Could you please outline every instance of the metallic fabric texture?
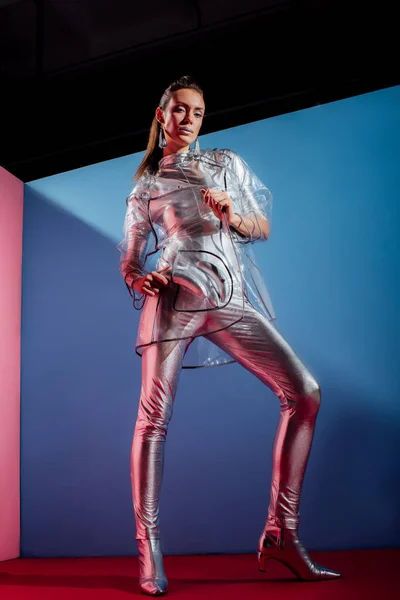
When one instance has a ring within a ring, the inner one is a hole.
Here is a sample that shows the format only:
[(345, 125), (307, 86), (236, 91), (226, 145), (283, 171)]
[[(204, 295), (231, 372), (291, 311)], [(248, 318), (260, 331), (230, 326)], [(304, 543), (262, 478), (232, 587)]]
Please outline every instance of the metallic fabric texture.
[[(255, 375), (273, 391), (280, 400), (280, 418), (274, 446), (271, 494), (267, 524), (293, 529), (297, 528), (301, 487), (312, 441), (314, 428), (320, 401), (320, 391), (317, 383), (275, 327), (246, 301), (242, 320), (225, 328), (225, 323), (231, 321), (230, 307), (208, 314), (202, 327), (209, 326), (211, 331), (207, 338)], [(137, 534), (137, 539), (159, 538), (159, 498), (163, 473), (164, 449), (169, 422), (172, 415), (174, 399), (185, 352), (189, 344), (188, 340), (177, 340), (152, 345), (144, 349), (142, 360), (142, 385), (138, 415), (134, 435), (132, 451), (132, 478)], [(232, 303), (233, 309), (241, 300), (240, 294)]]

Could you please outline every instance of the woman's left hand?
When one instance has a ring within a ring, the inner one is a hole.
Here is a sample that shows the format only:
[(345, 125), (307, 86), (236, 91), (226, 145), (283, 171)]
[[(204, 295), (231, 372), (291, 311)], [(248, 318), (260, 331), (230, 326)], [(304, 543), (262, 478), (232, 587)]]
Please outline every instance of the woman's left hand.
[(229, 195), (226, 192), (215, 189), (201, 189), (204, 201), (211, 209), (215, 215), (218, 219), (223, 220), (223, 215), (225, 213), (228, 224), (229, 224), (233, 221), (235, 216), (233, 202)]

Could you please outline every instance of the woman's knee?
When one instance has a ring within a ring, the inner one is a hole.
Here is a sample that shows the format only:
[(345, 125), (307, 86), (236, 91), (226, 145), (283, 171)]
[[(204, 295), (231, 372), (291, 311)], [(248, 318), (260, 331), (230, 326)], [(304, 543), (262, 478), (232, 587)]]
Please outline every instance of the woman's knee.
[(134, 434), (134, 438), (139, 438), (143, 441), (164, 441), (167, 436), (168, 427), (168, 423), (161, 419), (149, 418), (144, 418), (138, 417), (136, 422)]
[(308, 375), (304, 381), (302, 387), (301, 393), (300, 395), (302, 404), (307, 408), (307, 412), (313, 414), (317, 414), (319, 410), (321, 401), (321, 389), (319, 384), (313, 376)]
[(161, 403), (158, 395), (155, 397), (145, 397), (141, 396), (138, 414), (135, 427), (135, 433), (148, 440), (162, 440), (166, 438), (168, 427), (172, 414), (172, 402), (162, 401)]

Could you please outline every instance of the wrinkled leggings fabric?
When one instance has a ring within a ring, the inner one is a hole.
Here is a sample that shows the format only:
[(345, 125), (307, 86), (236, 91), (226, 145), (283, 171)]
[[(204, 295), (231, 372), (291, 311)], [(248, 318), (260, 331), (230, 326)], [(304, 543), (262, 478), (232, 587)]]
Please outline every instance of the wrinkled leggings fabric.
[[(306, 467), (311, 447), (315, 424), (320, 402), (320, 391), (317, 383), (276, 328), (246, 302), (243, 317), (239, 322), (206, 337), (235, 359), (240, 364), (256, 376), (273, 391), (280, 401), (280, 418), (274, 443), (272, 476), (270, 500), (266, 527), (280, 527), (297, 530), (300, 496)], [(182, 340), (158, 343), (144, 348), (142, 359), (142, 386), (138, 414), (133, 439), (131, 458), (131, 475), (137, 539), (156, 539), (160, 538), (159, 521), (159, 501), (163, 472), (165, 442), (184, 356), (191, 340)], [(222, 310), (218, 317), (223, 328), (224, 315)]]

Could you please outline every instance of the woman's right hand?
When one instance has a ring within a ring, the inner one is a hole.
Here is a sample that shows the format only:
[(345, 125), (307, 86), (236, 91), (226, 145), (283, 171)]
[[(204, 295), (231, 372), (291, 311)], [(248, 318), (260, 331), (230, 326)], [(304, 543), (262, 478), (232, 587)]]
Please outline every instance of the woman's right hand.
[(134, 282), (133, 287), (139, 294), (144, 294), (150, 296), (154, 296), (159, 293), (162, 288), (169, 284), (169, 279), (165, 275), (166, 272), (171, 270), (171, 266), (167, 266), (159, 271), (153, 271), (139, 278)]

